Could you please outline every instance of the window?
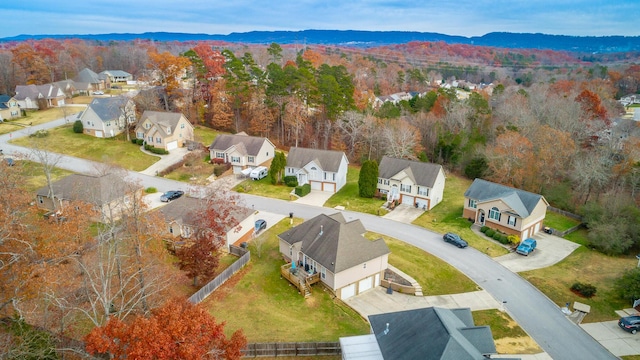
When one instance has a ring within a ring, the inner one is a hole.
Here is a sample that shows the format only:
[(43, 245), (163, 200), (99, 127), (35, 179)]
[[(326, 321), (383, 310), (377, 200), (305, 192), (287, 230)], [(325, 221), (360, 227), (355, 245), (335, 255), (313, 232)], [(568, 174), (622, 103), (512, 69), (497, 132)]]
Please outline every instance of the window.
[(321, 277), (322, 279), (326, 279), (326, 268), (322, 267), (321, 268)]
[(292, 256), (292, 246), (290, 246), (289, 249), (289, 255)]
[(389, 185), (390, 183), (391, 182), (387, 179), (384, 179), (383, 181), (384, 185)]
[(141, 132), (139, 132), (135, 135), (137, 135), (137, 138), (142, 139), (144, 138), (144, 134)]
[(429, 188), (425, 187), (418, 187), (418, 194), (421, 195), (428, 196), (429, 194)]
[(181, 125), (181, 129), (184, 129), (185, 128), (185, 124), (183, 122)]
[(315, 167), (311, 167), (310, 175), (310, 179), (317, 179), (317, 168)]
[(253, 156), (248, 156), (248, 162), (250, 163), (254, 163), (255, 161), (255, 157)]
[(18, 111), (11, 111), (11, 116), (18, 116)]
[(41, 205), (42, 204), (44, 203), (43, 198), (42, 196), (38, 196), (38, 201)]
[(335, 181), (336, 181), (336, 175), (334, 172), (332, 175), (332, 180)]
[(170, 227), (169, 230), (169, 231), (172, 235), (174, 232), (173, 227)]
[(224, 159), (225, 158), (225, 154), (222, 152), (216, 152), (215, 155), (216, 158), (220, 158)]
[(477, 205), (476, 200), (472, 199), (469, 199), (469, 205), (467, 205), (471, 208), (477, 208)]
[(500, 221), (500, 212), (498, 208), (497, 207), (493, 207), (489, 212), (489, 216), (488, 217), (495, 220)]
[(401, 184), (401, 189), (399, 189), (403, 192), (405, 192), (410, 193), (411, 191), (411, 185), (407, 185)]
[(366, 265), (368, 264), (364, 263), (363, 266), (363, 268), (366, 268)]
[(171, 134), (171, 128), (169, 127), (167, 127), (167, 132), (166, 130), (167, 134)]
[(378, 184), (382, 184), (382, 179), (380, 178), (378, 178)]
[(158, 137), (156, 139), (156, 143), (161, 143), (162, 142), (162, 138)]
[(517, 225), (516, 224), (516, 217), (513, 216), (509, 216), (508, 219), (508, 225), (513, 226)]
[(149, 143), (153, 143), (153, 138), (152, 136), (148, 136), (147, 141)]
[(151, 128), (150, 127), (150, 125), (147, 121), (147, 123), (145, 123), (144, 127), (147, 129)]
[(236, 156), (232, 156), (231, 158), (231, 162), (234, 163), (240, 163), (240, 157)]

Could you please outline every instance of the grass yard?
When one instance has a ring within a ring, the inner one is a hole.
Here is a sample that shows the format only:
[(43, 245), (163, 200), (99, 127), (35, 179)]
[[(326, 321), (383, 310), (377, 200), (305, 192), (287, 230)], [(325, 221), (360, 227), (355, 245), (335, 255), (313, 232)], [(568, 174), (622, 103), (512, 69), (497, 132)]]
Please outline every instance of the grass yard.
[[(382, 236), (391, 251), (389, 258), (389, 263), (415, 279), (422, 287), (423, 293), (425, 296), (450, 294), (477, 291), (480, 287), (463, 274), (450, 265), (436, 257), (422, 250), (398, 240)], [(369, 233), (366, 238), (375, 239), (381, 237), (381, 235)]]
[(237, 185), (233, 190), (239, 192), (247, 193), (260, 196), (285, 200), (291, 200), (291, 193), (294, 189), (293, 187), (289, 187), (283, 184), (281, 185), (272, 185), (271, 180), (271, 174), (260, 180), (254, 180), (248, 179)]
[[(284, 264), (278, 249), (277, 235), (290, 227), (288, 220), (283, 220), (261, 236), (268, 236), (263, 248), (262, 259), (254, 255), (247, 266), (206, 299), (203, 303), (217, 320), (226, 322), (225, 332), (229, 334), (238, 329), (242, 329), (250, 342), (337, 341), (340, 336), (361, 335), (370, 333), (368, 323), (357, 313), (317, 285), (313, 287), (312, 296), (306, 299), (285, 279), (280, 278), (280, 266)], [(295, 225), (302, 223), (302, 219), (295, 219)]]
[(207, 147), (212, 144), (212, 143), (215, 138), (219, 133), (219, 132), (213, 129), (200, 125), (195, 125), (194, 128), (194, 135), (195, 141), (202, 143), (203, 145)]
[[(613, 284), (624, 272), (637, 266), (638, 261), (635, 256), (621, 257), (613, 257), (602, 254), (585, 246), (581, 246), (565, 259), (556, 265), (542, 269), (519, 273), (544, 293), (559, 306), (564, 306), (566, 302), (578, 301), (591, 306), (591, 313), (585, 317), (584, 322), (595, 322), (613, 320), (618, 318), (614, 311), (631, 307), (630, 301), (618, 298), (613, 290)], [(589, 299), (580, 297), (569, 290), (571, 285), (577, 281), (594, 285), (597, 289), (596, 295)], [(567, 238), (576, 239), (578, 243), (583, 242), (586, 235), (586, 230), (582, 229), (570, 234)]]
[[(23, 160), (25, 161), (17, 161), (14, 168), (19, 170), (25, 177), (25, 182), (22, 186), (28, 191), (34, 193), (39, 189), (47, 184), (44, 172), (39, 164), (31, 161)], [(52, 172), (52, 180), (56, 181), (73, 173), (72, 172), (58, 168), (54, 168)]]
[(535, 354), (543, 351), (532, 338), (528, 336), (520, 326), (506, 313), (495, 309), (471, 312), (476, 326), (481, 326), (485, 325), (490, 326), (498, 354)]
[(202, 152), (199, 150), (190, 152), (186, 155), (184, 165), (179, 167), (168, 174), (164, 175), (165, 178), (189, 183), (196, 185), (208, 185), (208, 178), (213, 175), (214, 169), (214, 165), (207, 162), (208, 156), (208, 152)]
[(348, 167), (347, 182), (344, 187), (331, 197), (323, 206), (333, 208), (336, 206), (344, 206), (346, 210), (359, 212), (382, 216), (386, 214), (386, 210), (380, 209), (384, 202), (383, 200), (374, 198), (363, 198), (359, 196), (359, 188), (358, 183), (359, 179), (360, 167), (350, 166)]
[(0, 122), (0, 134), (5, 134), (23, 129), (30, 126), (29, 124), (33, 125), (37, 125), (49, 122), (57, 119), (62, 118), (66, 115), (70, 120), (72, 119), (71, 115), (82, 111), (85, 107), (71, 106), (72, 107), (56, 108), (52, 108), (44, 110), (34, 111), (27, 111), (26, 116), (13, 120)]
[(547, 210), (544, 221), (544, 226), (546, 226), (560, 231), (564, 231), (569, 229), (574, 226), (578, 225), (580, 222), (576, 220), (552, 211)]
[(413, 224), (441, 233), (454, 232), (458, 234), (467, 241), (469, 245), (483, 252), (492, 257), (494, 257), (506, 254), (508, 251), (497, 243), (483, 238), (475, 233), (470, 229), (471, 223), (466, 219), (462, 217), (464, 200), (464, 193), (471, 184), (470, 180), (458, 176), (454, 174), (447, 174), (442, 202), (437, 205), (431, 210), (422, 214)]
[(125, 139), (123, 135), (115, 138), (97, 138), (87, 135), (74, 133), (71, 124), (49, 130), (49, 136), (40, 139), (36, 139), (29, 137), (25, 137), (14, 140), (10, 143), (26, 147), (32, 147), (35, 141), (41, 142), (41, 146), (46, 150), (77, 157), (99, 162), (113, 164), (132, 171), (140, 171), (145, 169), (157, 161), (158, 157), (145, 154), (140, 151), (138, 146)]

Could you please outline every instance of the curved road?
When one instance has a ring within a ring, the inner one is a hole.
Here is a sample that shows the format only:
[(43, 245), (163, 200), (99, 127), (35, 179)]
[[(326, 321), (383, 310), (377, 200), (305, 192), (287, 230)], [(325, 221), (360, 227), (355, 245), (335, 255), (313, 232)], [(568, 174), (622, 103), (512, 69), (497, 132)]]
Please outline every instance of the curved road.
[[(443, 242), (441, 235), (419, 227), (371, 215), (346, 211), (342, 211), (347, 220), (360, 219), (366, 229), (402, 240), (435, 255), (455, 267), (477, 283), (497, 300), (503, 303), (505, 309), (518, 323), (552, 358), (557, 360), (592, 359), (618, 359), (577, 325), (568, 320), (558, 307), (536, 288), (518, 275), (510, 271), (484, 254), (472, 248), (459, 249)], [(308, 219), (322, 213), (331, 214), (337, 210), (244, 194), (239, 194), (248, 206), (252, 205), (255, 209), (280, 214), (287, 217), (290, 211), (297, 217)], [(185, 189), (190, 186), (179, 182), (129, 171), (130, 178), (140, 181), (145, 187), (154, 186), (160, 191), (172, 189)], [(63, 155), (58, 167), (81, 173), (95, 173), (97, 168), (95, 162)], [(7, 155), (20, 154), (29, 157), (29, 149), (7, 144), (10, 135), (0, 135), (0, 147)], [(24, 136), (40, 128), (48, 128), (63, 125), (65, 120), (61, 119), (55, 121), (15, 132), (13, 136)]]

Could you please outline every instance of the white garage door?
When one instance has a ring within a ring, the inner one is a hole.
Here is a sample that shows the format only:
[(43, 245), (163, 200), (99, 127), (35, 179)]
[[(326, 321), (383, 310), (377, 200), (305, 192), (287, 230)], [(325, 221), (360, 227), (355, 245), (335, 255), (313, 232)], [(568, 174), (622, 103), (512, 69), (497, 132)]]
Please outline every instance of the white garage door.
[(167, 143), (167, 150), (169, 151), (177, 148), (178, 146), (178, 142), (176, 141), (178, 140)]
[(102, 131), (98, 131), (98, 129), (95, 133), (95, 137), (101, 138), (103, 137), (103, 133)]
[(532, 236), (537, 233), (538, 233), (538, 232), (540, 229), (540, 223), (537, 223), (535, 226), (533, 234), (531, 234)]
[(342, 288), (341, 293), (341, 299), (344, 300), (345, 300), (355, 295), (355, 284), (352, 284)]
[(371, 277), (367, 277), (369, 278), (364, 279), (359, 282), (359, 288), (358, 292), (361, 293), (372, 288), (372, 281), (371, 283), (372, 278)]
[(323, 191), (328, 192), (335, 193), (335, 189), (336, 189), (335, 183), (324, 183), (323, 186)]
[(414, 197), (412, 196), (402, 195), (402, 204), (412, 205), (413, 207), (414, 203)]
[(322, 190), (322, 183), (320, 182), (314, 181), (310, 181), (311, 189), (314, 190)]
[(420, 209), (423, 209), (428, 210), (428, 201), (427, 199), (423, 199), (417, 198), (416, 201), (417, 204)]

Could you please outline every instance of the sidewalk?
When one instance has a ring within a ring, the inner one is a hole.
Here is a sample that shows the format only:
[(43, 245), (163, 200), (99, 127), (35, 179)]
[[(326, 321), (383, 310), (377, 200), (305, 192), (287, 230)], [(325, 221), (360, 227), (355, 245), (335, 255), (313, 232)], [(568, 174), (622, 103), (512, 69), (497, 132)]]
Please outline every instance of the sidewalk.
[(165, 155), (161, 155), (155, 154), (144, 150), (141, 146), (141, 151), (150, 155), (155, 156), (161, 158), (159, 160), (146, 169), (139, 172), (146, 175), (156, 176), (162, 171), (170, 166), (180, 162), (183, 158), (188, 152), (187, 147), (178, 148), (171, 150), (169, 154)]

